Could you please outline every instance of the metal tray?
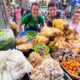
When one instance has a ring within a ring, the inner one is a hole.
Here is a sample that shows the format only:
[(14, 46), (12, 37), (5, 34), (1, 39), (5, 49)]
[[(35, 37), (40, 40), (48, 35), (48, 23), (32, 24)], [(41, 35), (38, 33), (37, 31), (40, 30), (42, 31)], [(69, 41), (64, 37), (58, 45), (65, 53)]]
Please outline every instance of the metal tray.
[[(73, 76), (69, 71), (66, 70), (66, 68), (61, 64), (61, 62), (58, 61), (60, 64), (62, 68), (67, 73), (67, 75), (69, 75), (69, 78), (72, 78), (72, 80), (80, 80), (80, 77), (75, 77), (75, 76)], [(56, 60), (56, 58), (53, 55), (50, 56), (54, 59)], [(79, 55), (78, 57), (80, 57)], [(71, 79), (70, 80), (71, 80)]]
[[(63, 67), (59, 61), (58, 61), (60, 65), (64, 72), (64, 75), (62, 79), (60, 80), (73, 80), (71, 76), (70, 78), (70, 76)], [(51, 55), (52, 58), (56, 60), (56, 58), (55, 57)]]
[(64, 75), (62, 79), (60, 80), (72, 80), (72, 78), (65, 72), (64, 71)]
[(72, 79), (73, 80), (80, 80), (80, 77), (76, 77), (72, 75), (69, 71), (67, 71), (65, 67), (60, 63), (60, 64), (63, 69)]

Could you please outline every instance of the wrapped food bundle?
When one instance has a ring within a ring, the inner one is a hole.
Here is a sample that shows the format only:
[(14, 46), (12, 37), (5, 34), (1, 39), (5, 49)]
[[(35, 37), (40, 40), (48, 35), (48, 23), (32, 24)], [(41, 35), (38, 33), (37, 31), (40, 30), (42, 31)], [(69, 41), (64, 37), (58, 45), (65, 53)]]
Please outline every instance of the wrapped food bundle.
[(61, 30), (57, 29), (58, 28), (53, 28), (54, 33), (61, 33)]
[(67, 41), (70, 40), (78, 40), (78, 38), (77, 33), (73, 32), (71, 33), (70, 33), (67, 35), (66, 36)]
[(43, 27), (41, 30), (41, 34), (46, 37), (52, 37), (53, 35), (53, 28), (47, 27)]
[(16, 46), (16, 49), (20, 50), (24, 52), (26, 52), (34, 47), (33, 46), (31, 43), (24, 43), (26, 44), (21, 44)]
[(0, 29), (0, 50), (6, 50), (14, 47), (15, 45), (15, 38), (12, 30), (10, 29)]
[(39, 44), (40, 43), (42, 43), (47, 44), (49, 40), (47, 37), (41, 35), (37, 35), (35, 41), (35, 42)]
[(33, 67), (32, 66), (24, 56), (22, 52), (14, 49), (13, 50), (1, 51), (0, 52), (0, 80), (17, 80), (23, 77), (26, 73), (30, 73), (32, 71)]
[(71, 46), (70, 45), (71, 50), (77, 53), (80, 53), (80, 41), (78, 40), (69, 40), (68, 42)]
[(41, 56), (37, 53), (36, 52), (32, 52), (28, 58), (28, 59), (33, 66), (34, 67), (35, 67), (41, 64), (42, 60), (43, 60), (42, 56)]
[(41, 64), (41, 66), (40, 64), (37, 68), (36, 67), (34, 71), (33, 69), (33, 72), (31, 76), (32, 80), (60, 80), (63, 76), (64, 75), (63, 71), (60, 67), (59, 63), (51, 58), (48, 58), (44, 60)]
[(17, 38), (16, 41), (17, 45), (27, 43), (27, 42), (26, 38)]
[(50, 46), (51, 50), (57, 50), (58, 48), (58, 46), (56, 46), (54, 41), (53, 41), (49, 43), (49, 48)]
[(62, 28), (64, 25), (64, 21), (61, 19), (55, 19), (53, 22), (53, 27), (60, 29), (62, 29)]
[(53, 27), (57, 28), (58, 29), (62, 30), (64, 25), (68, 25), (69, 23), (68, 22), (63, 20), (64, 19), (54, 19), (53, 22)]
[(67, 42), (63, 41), (57, 41), (59, 42), (53, 41), (49, 43), (49, 46), (53, 52), (53, 50), (58, 50), (60, 48), (64, 48), (62, 49), (69, 47)]
[[(62, 29), (54, 28), (44, 27), (42, 28), (40, 33), (38, 34), (37, 35), (34, 41), (35, 44), (34, 43), (34, 47), (35, 45), (40, 43), (48, 44), (52, 51), (55, 50), (57, 50), (59, 48), (69, 48), (77, 51), (78, 50), (79, 53), (79, 49), (77, 49), (76, 48), (77, 46), (76, 45), (74, 46), (68, 42), (70, 41), (74, 41), (78, 40), (77, 34), (75, 30), (70, 30), (69, 28), (69, 24), (66, 23), (63, 27)], [(72, 48), (73, 46), (74, 48)]]
[(72, 59), (76, 57), (77, 55), (78, 54), (74, 52), (70, 49), (64, 48), (65, 49), (61, 48), (63, 49), (59, 49), (56, 51), (51, 53), (52, 57), (59, 61), (59, 62), (66, 61), (69, 59)]

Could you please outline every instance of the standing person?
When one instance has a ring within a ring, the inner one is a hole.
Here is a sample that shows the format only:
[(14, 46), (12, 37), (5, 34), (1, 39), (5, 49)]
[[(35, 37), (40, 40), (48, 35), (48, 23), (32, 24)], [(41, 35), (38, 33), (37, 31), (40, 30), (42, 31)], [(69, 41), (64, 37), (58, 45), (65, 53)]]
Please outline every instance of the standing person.
[(56, 19), (60, 17), (60, 13), (58, 13), (57, 4), (55, 3), (49, 3), (48, 8), (48, 13), (45, 17), (45, 21), (48, 27), (52, 27), (52, 23), (54, 19)]
[(20, 21), (19, 28), (19, 32), (23, 31), (22, 30), (22, 25), (25, 24), (25, 30), (38, 30), (42, 27), (44, 26), (44, 19), (40, 14), (39, 16), (39, 11), (40, 7), (38, 3), (34, 2), (31, 7), (31, 14), (27, 14), (24, 16), (23, 17)]
[(60, 0), (51, 0), (52, 4), (53, 3), (59, 4)]
[(70, 18), (71, 12), (71, 7), (68, 1), (66, 4), (66, 6), (65, 13), (64, 13), (67, 19)]
[(15, 13), (16, 23), (19, 24), (19, 22), (22, 16), (21, 13), (21, 9), (18, 5), (16, 9), (15, 8)]
[(72, 29), (76, 30), (79, 35), (79, 39), (80, 37), (80, 19), (79, 21), (80, 17), (79, 18), (80, 14), (80, 11), (75, 11), (72, 13), (70, 25), (70, 29), (74, 30)]
[(13, 5), (9, 5), (7, 8), (9, 20), (13, 21), (14, 17), (15, 10)]
[(31, 10), (28, 4), (28, 2), (25, 6), (24, 8), (23, 6), (23, 16), (27, 14), (30, 14), (31, 12)]

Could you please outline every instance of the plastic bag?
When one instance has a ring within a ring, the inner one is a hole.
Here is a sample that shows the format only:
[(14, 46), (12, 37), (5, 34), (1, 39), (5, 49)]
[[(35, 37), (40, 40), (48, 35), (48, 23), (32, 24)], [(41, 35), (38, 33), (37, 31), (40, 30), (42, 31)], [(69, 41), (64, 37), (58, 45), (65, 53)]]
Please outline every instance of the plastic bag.
[(11, 29), (0, 29), (0, 50), (6, 50), (14, 47), (15, 43), (15, 40), (13, 32)]
[(23, 54), (21, 51), (14, 49), (10, 50), (12, 49), (10, 49), (6, 51), (0, 51), (0, 80), (21, 80), (22, 76), (23, 77), (27, 72), (28, 74), (32, 72), (33, 67)]

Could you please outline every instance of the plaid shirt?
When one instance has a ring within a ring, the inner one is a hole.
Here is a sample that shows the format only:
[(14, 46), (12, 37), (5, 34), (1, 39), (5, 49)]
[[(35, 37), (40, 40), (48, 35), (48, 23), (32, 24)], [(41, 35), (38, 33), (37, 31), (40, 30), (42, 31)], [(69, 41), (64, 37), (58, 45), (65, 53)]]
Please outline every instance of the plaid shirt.
[(48, 14), (45, 16), (45, 21), (48, 27), (52, 27), (52, 23), (54, 19), (56, 19), (60, 17), (60, 16), (59, 12), (56, 16), (52, 17)]

